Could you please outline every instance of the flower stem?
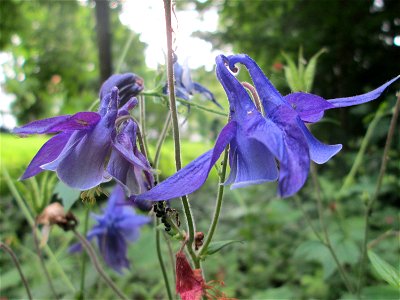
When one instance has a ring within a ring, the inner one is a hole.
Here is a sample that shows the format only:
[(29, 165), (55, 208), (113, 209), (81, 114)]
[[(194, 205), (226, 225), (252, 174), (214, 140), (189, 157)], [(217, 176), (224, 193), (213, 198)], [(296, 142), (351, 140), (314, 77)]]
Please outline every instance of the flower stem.
[(32, 227), (32, 231), (35, 247), (36, 251), (39, 258), (40, 264), (43, 270), (47, 281), (51, 291), (53, 294), (55, 299), (59, 299), (59, 298), (55, 290), (50, 276), (44, 261), (41, 250), (39, 246), (39, 244), (36, 232), (37, 228), (37, 225), (35, 221), (35, 225)]
[(355, 292), (351, 284), (343, 267), (340, 262), (334, 249), (332, 245), (326, 225), (324, 221), (324, 217), (322, 201), (321, 193), (318, 181), (316, 168), (313, 164), (311, 167), (311, 173), (313, 181), (316, 194), (317, 201), (318, 213), (320, 225), (322, 229), (324, 238), (324, 243), (331, 255), (335, 262), (338, 269), (340, 275), (347, 289), (351, 293)]
[(12, 259), (13, 262), (18, 271), (21, 278), (23, 284), (26, 290), (28, 297), (30, 300), (33, 299), (30, 290), (28, 283), (23, 273), (17, 257), (13, 251), (9, 246), (2, 242), (0, 242), (0, 248), (2, 249), (9, 254)]
[(206, 239), (198, 255), (198, 257), (200, 257), (205, 254), (209, 245), (212, 240), (214, 234), (218, 223), (221, 209), (223, 200), (224, 190), (224, 184), (226, 175), (227, 165), (228, 160), (229, 146), (228, 145), (225, 149), (224, 154), (222, 165), (222, 169), (219, 175), (219, 181), (218, 190), (215, 208), (211, 224), (209, 228), (208, 232), (206, 236)]
[(341, 188), (338, 193), (339, 198), (347, 188), (354, 182), (354, 178), (361, 164), (369, 142), (370, 142), (373, 133), (377, 125), (381, 119), (385, 114), (384, 109), (385, 111), (386, 105), (381, 105), (369, 125), (366, 133), (363, 139), (360, 147), (350, 171), (346, 177)]
[(126, 300), (129, 298), (123, 294), (118, 288), (115, 284), (108, 276), (103, 269), (99, 262), (96, 254), (90, 243), (86, 240), (87, 239), (78, 232), (74, 228), (73, 231), (75, 235), (79, 240), (82, 245), (85, 249), (98, 273), (106, 283), (115, 293), (120, 299), (124, 299)]
[(362, 290), (364, 279), (365, 266), (366, 262), (368, 246), (369, 226), (369, 221), (373, 210), (373, 206), (378, 197), (379, 192), (381, 187), (383, 178), (386, 171), (387, 164), (389, 159), (389, 151), (394, 134), (399, 113), (400, 107), (400, 93), (397, 94), (397, 100), (394, 109), (393, 115), (390, 123), (385, 145), (383, 154), (381, 164), (377, 182), (374, 193), (371, 199), (367, 202), (365, 211), (364, 224), (364, 233), (360, 263), (359, 277), (357, 289), (357, 294), (360, 295)]
[[(85, 285), (86, 265), (86, 255), (87, 254), (83, 253), (81, 259), (81, 270), (80, 274), (81, 278), (80, 285), (80, 292), (78, 298), (80, 300), (84, 300), (85, 298)], [(88, 230), (89, 216), (90, 211), (89, 207), (86, 207), (84, 219), (84, 230), (83, 235), (86, 236)]]
[(156, 222), (156, 229), (155, 227), (156, 235), (156, 245), (157, 255), (161, 269), (163, 277), (169, 300), (172, 300), (173, 298), (170, 286), (169, 281), (164, 262), (163, 257), (161, 251), (160, 234), (160, 230), (158, 227), (158, 226), (160, 223), (159, 219), (156, 217), (155, 216)]
[[(2, 169), (3, 177), (8, 187), (21, 210), (25, 218), (28, 222), (31, 227), (33, 227), (35, 223), (34, 219), (31, 214), (29, 210), (21, 196), (8, 173), (7, 169), (4, 166)], [(65, 283), (71, 291), (76, 292), (76, 290), (74, 286), (66, 275), (62, 268), (58, 262), (56, 257), (49, 247), (46, 245), (44, 249), (52, 264), (55, 267)]]
[[(201, 105), (191, 101), (188, 101), (178, 97), (176, 97), (176, 101), (181, 102), (179, 103), (187, 104), (191, 106), (205, 111), (210, 112), (217, 115), (226, 117), (229, 115), (228, 114), (222, 111), (215, 110)], [(142, 92), (143, 95), (152, 96), (163, 98), (168, 98), (168, 96), (160, 93), (159, 92), (149, 91), (146, 91)]]
[[(156, 146), (156, 150), (153, 163), (154, 163), (154, 167), (157, 171), (159, 168), (159, 161), (161, 153), (161, 149), (166, 137), (170, 127), (171, 123), (171, 111), (168, 111), (168, 113), (163, 127)], [(159, 178), (158, 171), (156, 175), (157, 183), (159, 180)]]
[[(180, 142), (179, 125), (178, 121), (176, 103), (174, 82), (173, 63), (172, 37), (171, 14), (172, 11), (171, 0), (164, 0), (164, 5), (166, 26), (167, 46), (167, 68), (168, 86), (170, 107), (172, 122), (174, 142), (175, 158), (176, 170), (178, 171), (182, 168)], [(193, 249), (195, 226), (188, 198), (186, 195), (181, 197), (182, 204), (187, 223), (188, 233), (188, 250), (194, 263), (196, 268), (200, 266), (199, 262)]]
[(147, 135), (145, 121), (146, 123), (145, 108), (145, 99), (143, 95), (139, 95), (138, 97), (139, 99), (140, 117), (140, 124), (141, 132), (143, 140), (144, 147), (147, 154), (148, 155), (150, 155), (147, 141)]

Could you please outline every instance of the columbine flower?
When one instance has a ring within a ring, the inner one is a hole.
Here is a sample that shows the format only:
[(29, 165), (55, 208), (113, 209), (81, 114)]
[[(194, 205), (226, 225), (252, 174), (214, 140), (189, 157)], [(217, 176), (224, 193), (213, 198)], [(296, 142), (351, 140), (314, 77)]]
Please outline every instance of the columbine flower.
[[(176, 62), (175, 61), (174, 66), (175, 88), (176, 96), (185, 100), (190, 100), (191, 96), (196, 93), (203, 95), (206, 99), (211, 101), (219, 107), (222, 108), (222, 107), (216, 100), (214, 96), (211, 91), (206, 88), (198, 83), (192, 81), (189, 67), (186, 59), (183, 66)], [(167, 85), (165, 85), (163, 91), (166, 95), (168, 91)]]
[[(277, 91), (254, 61), (246, 55), (237, 55), (226, 57), (221, 55), (216, 58), (216, 73), (227, 94), (230, 105), (230, 120), (218, 136), (214, 149), (205, 153), (175, 174), (144, 194), (139, 195), (137, 199), (160, 200), (166, 200), (192, 193), (204, 183), (211, 169), (227, 145), (230, 144), (229, 157), (231, 172), (226, 184), (232, 184), (231, 189), (257, 184), (278, 179), (278, 194), (283, 197), (291, 196), (295, 193), (304, 185), (309, 171), (310, 159), (319, 164), (325, 163), (341, 149), (341, 145), (326, 145), (317, 140), (308, 130), (304, 122), (312, 123), (321, 119), (325, 110), (335, 108), (360, 104), (376, 99), (386, 88), (400, 77), (395, 78), (378, 88), (368, 93), (352, 97), (325, 100), (318, 96), (305, 93), (294, 93), (284, 97)], [(243, 86), (231, 73), (236, 71), (235, 63), (241, 63), (245, 65), (251, 76), (256, 89), (255, 98), (260, 98), (262, 106), (258, 110)], [(279, 171), (275, 161), (279, 160)]]
[(136, 98), (130, 98), (123, 106), (119, 107), (120, 96), (125, 100), (143, 89), (142, 81), (135, 75), (130, 73), (111, 76), (103, 85), (100, 92), (101, 99), (99, 112), (80, 112), (74, 115), (67, 115), (36, 121), (15, 129), (14, 132), (20, 135), (51, 133), (58, 133), (44, 144), (29, 165), (21, 179), (29, 178), (45, 170), (55, 171), (61, 181), (74, 188), (85, 190), (92, 188), (103, 182), (108, 181), (113, 177), (124, 186), (130, 195), (142, 192), (151, 187), (153, 183), (150, 166), (145, 157), (136, 148), (136, 136), (137, 124), (129, 116), (129, 112), (137, 103)]
[[(130, 268), (130, 263), (127, 257), (127, 252), (128, 242), (134, 242), (139, 236), (140, 227), (150, 222), (150, 218), (146, 216), (136, 215), (134, 209), (124, 203), (125, 199), (125, 195), (123, 190), (118, 184), (112, 192), (102, 215), (91, 215), (98, 223), (87, 233), (87, 239), (91, 240), (96, 237), (100, 252), (107, 265), (114, 269), (117, 273), (122, 273), (122, 268)], [(70, 252), (81, 251), (81, 244), (75, 244), (70, 248)]]

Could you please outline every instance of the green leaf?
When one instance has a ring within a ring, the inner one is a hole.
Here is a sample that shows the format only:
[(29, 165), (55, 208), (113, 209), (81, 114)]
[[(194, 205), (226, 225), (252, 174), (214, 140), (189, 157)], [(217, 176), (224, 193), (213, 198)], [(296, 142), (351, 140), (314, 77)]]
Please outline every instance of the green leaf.
[(287, 65), (287, 66), (284, 67), (284, 71), (286, 79), (291, 90), (294, 92), (302, 90), (302, 85), (298, 70), (295, 64), (295, 63), (286, 53), (282, 52), (282, 54), (286, 61)]
[(326, 48), (323, 48), (313, 56), (310, 60), (305, 70), (304, 75), (303, 81), (305, 85), (305, 90), (306, 92), (310, 92), (312, 88), (314, 79), (317, 62), (319, 56), (326, 52), (327, 52)]
[(71, 188), (63, 183), (63, 182), (59, 181), (56, 186), (54, 192), (54, 193), (58, 194), (59, 198), (61, 198), (65, 211), (68, 211), (78, 199), (81, 191), (76, 189)]
[(226, 246), (235, 243), (243, 243), (243, 241), (237, 240), (228, 240), (224, 241), (219, 241), (211, 242), (208, 247), (206, 251), (206, 255), (210, 255), (214, 254), (219, 251)]
[(400, 288), (400, 274), (398, 270), (397, 270), (385, 261), (382, 259), (375, 253), (371, 250), (368, 251), (368, 256), (374, 268), (380, 277), (392, 286), (398, 288)]

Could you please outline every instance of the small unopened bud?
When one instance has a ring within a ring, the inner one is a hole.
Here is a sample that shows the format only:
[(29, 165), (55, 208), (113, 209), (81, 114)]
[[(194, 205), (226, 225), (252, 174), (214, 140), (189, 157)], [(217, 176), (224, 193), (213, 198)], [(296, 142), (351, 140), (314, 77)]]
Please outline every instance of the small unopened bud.
[(204, 233), (202, 232), (196, 232), (195, 235), (194, 239), (195, 243), (195, 250), (198, 250), (203, 244), (204, 237)]

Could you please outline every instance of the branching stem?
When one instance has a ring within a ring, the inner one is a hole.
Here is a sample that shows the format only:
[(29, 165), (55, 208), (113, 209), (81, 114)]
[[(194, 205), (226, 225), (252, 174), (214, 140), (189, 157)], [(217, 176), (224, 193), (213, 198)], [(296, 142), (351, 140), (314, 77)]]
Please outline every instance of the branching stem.
[(23, 284), (25, 288), (29, 299), (31, 300), (33, 299), (30, 290), (28, 283), (23, 273), (21, 268), (17, 257), (14, 252), (9, 246), (2, 242), (0, 242), (0, 248), (2, 249), (9, 254), (12, 259), (13, 262), (18, 271), (21, 278)]

